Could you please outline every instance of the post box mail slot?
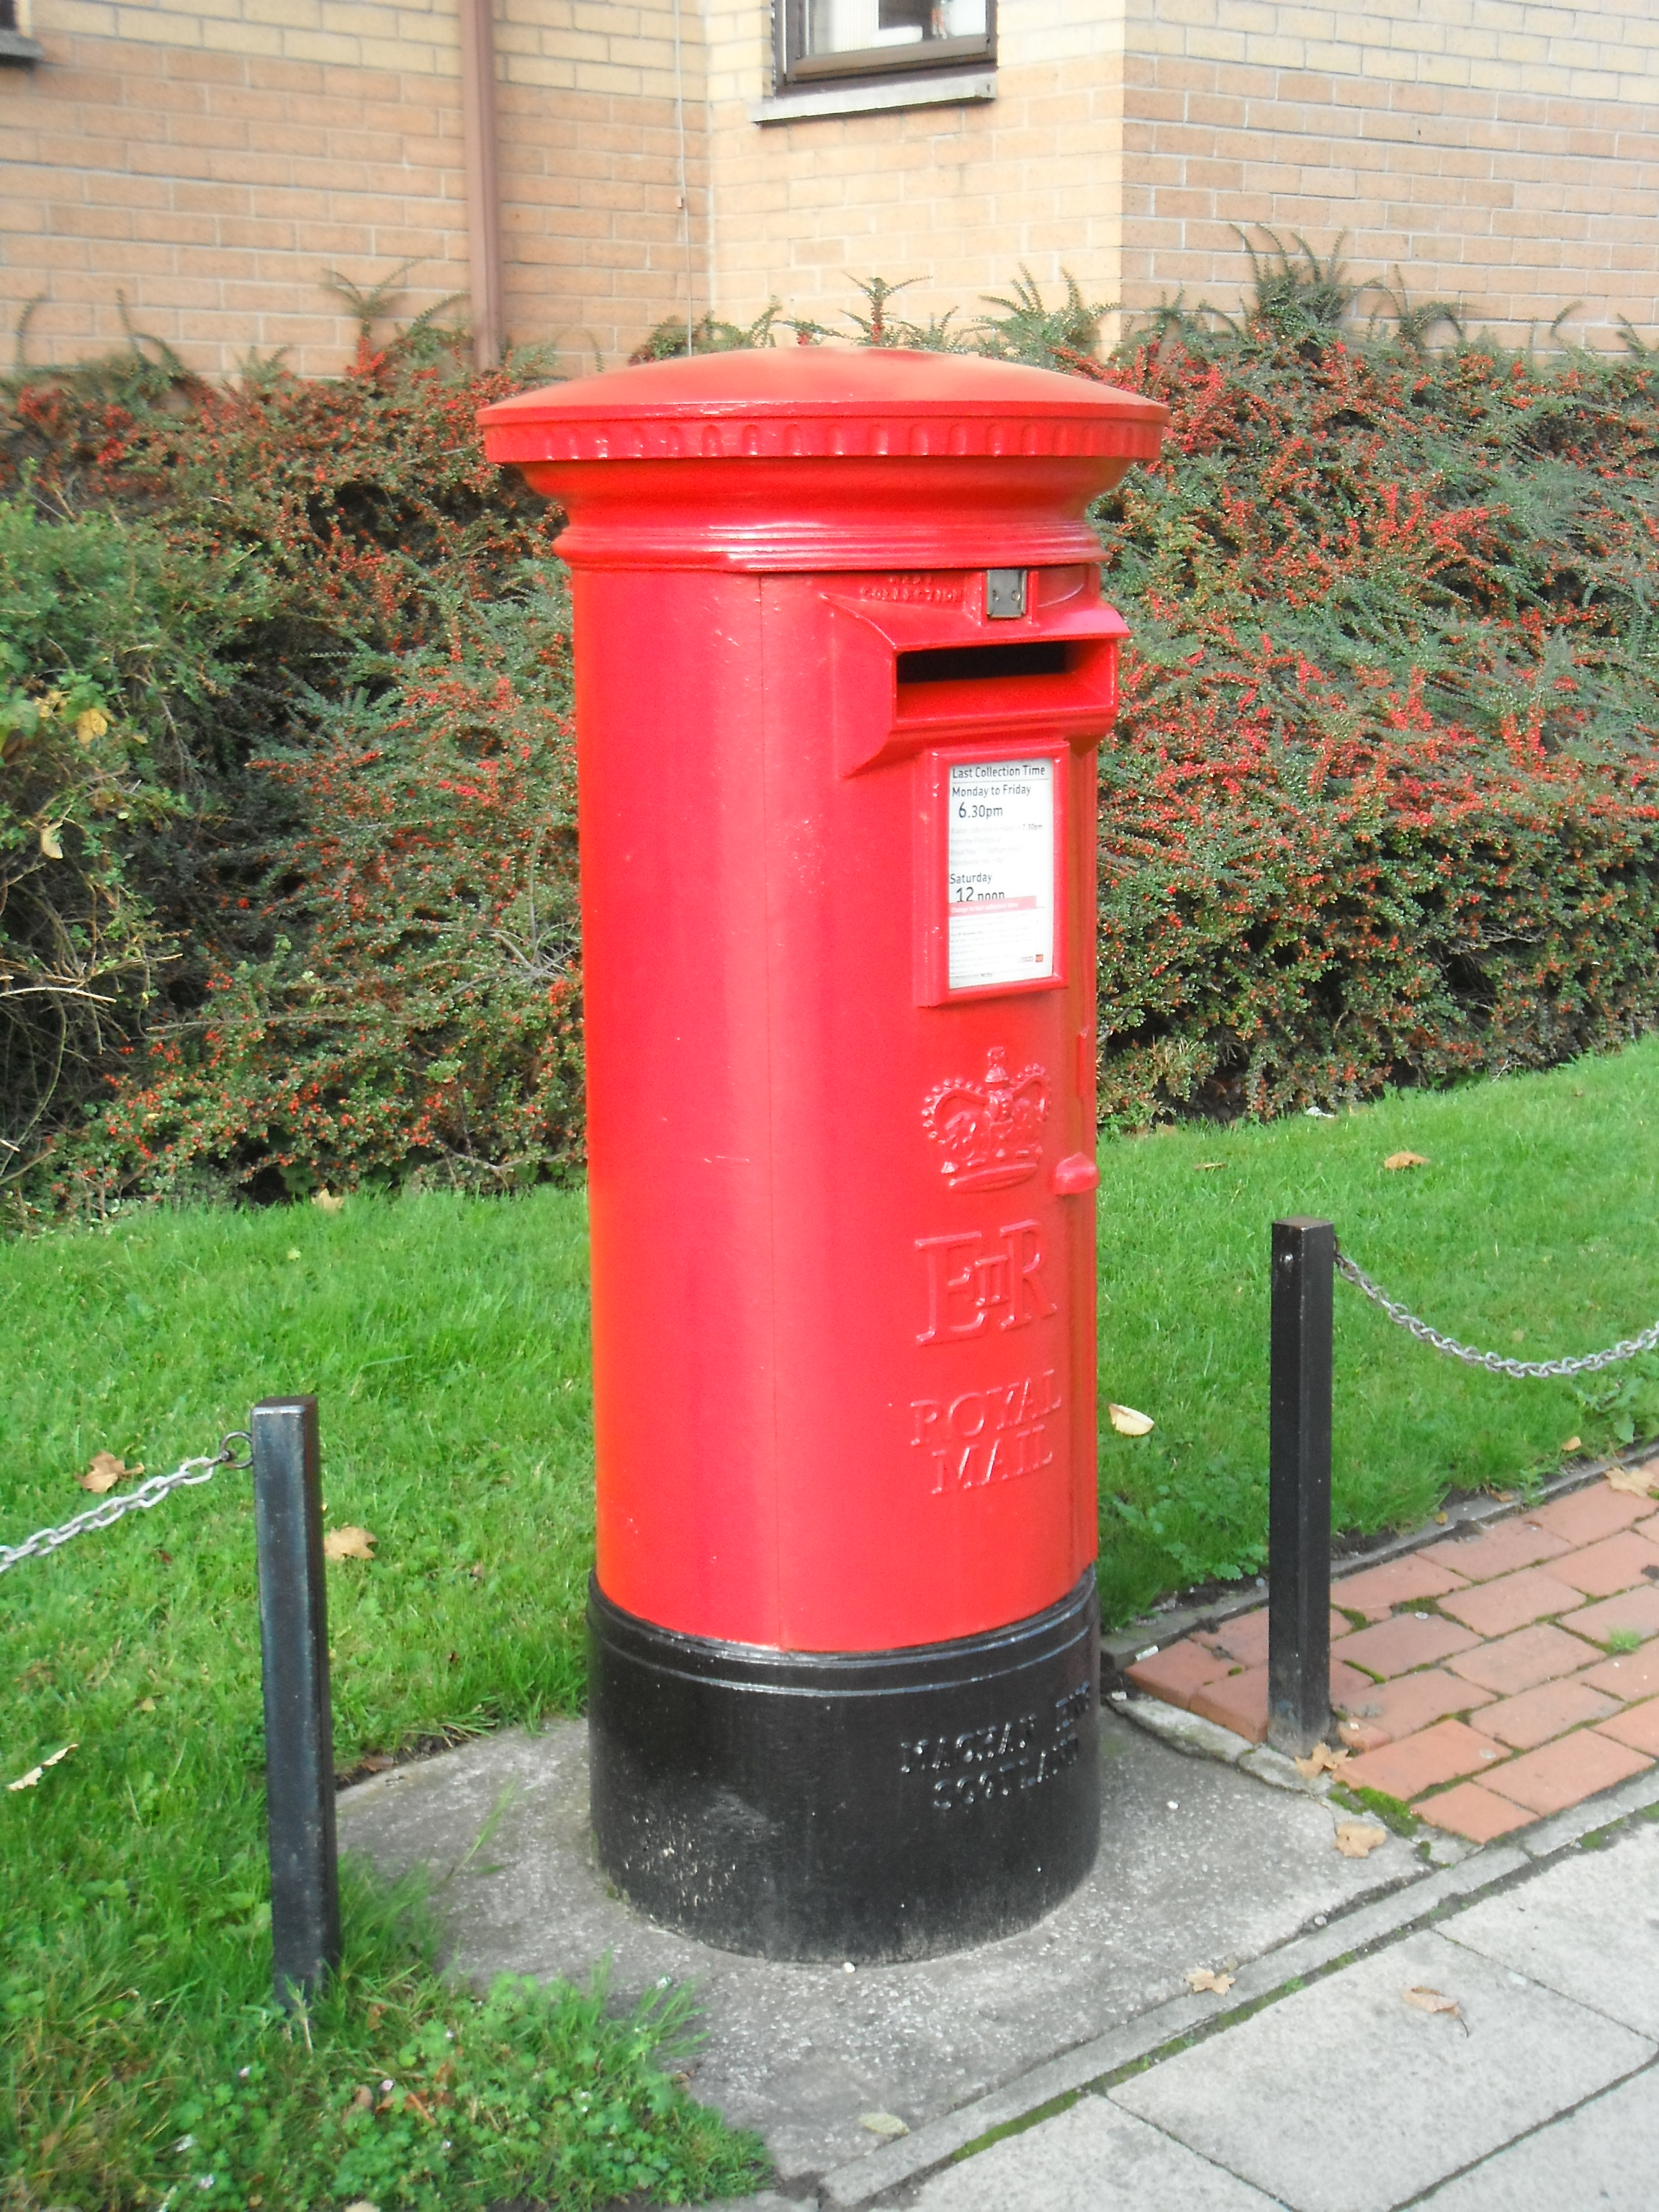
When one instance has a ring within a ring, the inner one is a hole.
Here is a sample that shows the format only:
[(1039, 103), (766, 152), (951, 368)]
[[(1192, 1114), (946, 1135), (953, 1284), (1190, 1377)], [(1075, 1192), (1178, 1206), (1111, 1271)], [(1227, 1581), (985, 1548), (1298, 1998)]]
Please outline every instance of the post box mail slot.
[(1065, 598), (1036, 604), (1029, 616), (1013, 620), (987, 617), (976, 577), (933, 579), (936, 590), (957, 592), (957, 604), (895, 604), (829, 592), (835, 611), (832, 652), (836, 735), (842, 774), (902, 757), (938, 738), (1027, 730), (1071, 735), (1092, 746), (1106, 733), (1116, 708), (1116, 649), (1127, 628), (1115, 611), (1099, 601), (1097, 566), (1062, 568)]
[(1022, 644), (945, 647), (915, 649), (898, 654), (896, 673), (900, 689), (908, 684), (947, 682), (977, 683), (1012, 678), (1061, 676), (1075, 672), (1079, 657), (1060, 641)]
[(1087, 501), (1158, 447), (1164, 410), (1108, 386), (959, 356), (795, 349), (657, 364), (554, 387), (484, 410), (487, 449), (564, 503), (574, 595), (592, 1266), (599, 1559), (590, 1595), (592, 1803), (600, 1860), (623, 1891), (655, 1915), (732, 1948), (834, 1960), (920, 1956), (1029, 1923), (1083, 1877), (1097, 1839), (1094, 1266), (1094, 762), (1113, 717), (1121, 618), (1103, 601)]

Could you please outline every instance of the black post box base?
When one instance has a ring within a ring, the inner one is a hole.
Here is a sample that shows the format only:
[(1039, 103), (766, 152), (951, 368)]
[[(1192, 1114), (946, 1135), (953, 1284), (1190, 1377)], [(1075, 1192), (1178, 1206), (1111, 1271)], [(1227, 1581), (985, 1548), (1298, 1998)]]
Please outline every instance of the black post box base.
[(670, 1632), (622, 1611), (589, 1584), (591, 1808), (600, 1864), (630, 1901), (660, 1922), (723, 1948), (781, 1960), (874, 1962), (921, 1959), (1005, 1936), (1033, 1923), (1085, 1880), (1096, 1856), (1099, 1827), (1098, 1615), (1092, 1567), (1063, 1601), (1036, 1616), (966, 1639), (872, 1653), (789, 1654)]

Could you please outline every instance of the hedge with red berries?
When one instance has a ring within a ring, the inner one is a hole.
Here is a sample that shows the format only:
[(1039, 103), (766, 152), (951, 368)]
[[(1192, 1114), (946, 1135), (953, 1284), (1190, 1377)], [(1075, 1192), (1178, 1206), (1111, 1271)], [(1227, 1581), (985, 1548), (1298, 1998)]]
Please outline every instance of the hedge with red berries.
[[(0, 988), (7, 1188), (22, 1212), (99, 1212), (122, 1200), (231, 1190), (265, 1198), (427, 1176), (488, 1189), (570, 1168), (581, 1159), (581, 1075), (568, 616), (553, 550), (561, 518), (483, 460), (475, 410), (538, 374), (538, 363), (477, 378), (452, 339), (420, 329), (378, 349), (367, 339), (341, 380), (307, 381), (270, 370), (221, 390), (133, 357), (14, 383), (0, 430), (9, 501), (0, 510), (0, 593), (88, 606), (96, 618), (71, 681), (48, 621), (15, 677), (4, 744), (14, 777), (0, 795), (0, 964), (21, 988)], [(151, 679), (159, 610), (189, 606), (161, 694)], [(94, 593), (71, 577), (64, 550), (94, 538), (107, 556)], [(70, 708), (104, 723), (95, 747), (77, 744)]]
[[(0, 718), (1, 1186), (25, 1217), (196, 1191), (275, 1195), (425, 1177), (488, 1188), (578, 1169), (581, 1159), (580, 981), (568, 640), (553, 512), (483, 464), (472, 424), (477, 405), (546, 372), (528, 357), (480, 379), (442, 335), (416, 329), (322, 383), (265, 370), (225, 391), (137, 358), (11, 380), (0, 414)], [(1101, 757), (1101, 1049), (1104, 1111), (1122, 1126), (1173, 1114), (1256, 1114), (1559, 1060), (1652, 1025), (1659, 1001), (1659, 361), (1502, 354), (1462, 338), (1442, 353), (1344, 331), (1342, 306), (1292, 282), (1263, 289), (1244, 327), (1216, 331), (1177, 316), (1101, 362), (1079, 296), (1052, 311), (1026, 288), (969, 332), (897, 322), (883, 285), (852, 335), (863, 342), (974, 346), (1156, 392), (1174, 416), (1164, 460), (1134, 472), (1099, 514), (1109, 591), (1133, 620), (1119, 727)], [(700, 344), (769, 341), (770, 319), (747, 332), (700, 325)]]
[(1177, 337), (1135, 347), (1110, 373), (1170, 404), (1174, 422), (1163, 462), (1132, 475), (1102, 519), (1111, 590), (1136, 624), (1119, 731), (1103, 752), (1101, 982), (1103, 1094), (1109, 1112), (1133, 1123), (1164, 1111), (1268, 1113), (1409, 1084), (1551, 1063), (1650, 1027), (1659, 1000), (1659, 361), (1504, 356), (1468, 343), (1438, 358), (1321, 335), (1291, 343), (1261, 324), (1224, 344)]

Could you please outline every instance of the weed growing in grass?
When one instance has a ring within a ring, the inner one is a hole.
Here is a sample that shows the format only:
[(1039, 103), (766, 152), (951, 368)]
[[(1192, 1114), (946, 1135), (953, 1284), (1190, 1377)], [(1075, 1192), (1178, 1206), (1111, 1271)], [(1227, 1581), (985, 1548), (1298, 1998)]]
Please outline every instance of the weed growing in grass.
[(162, 2158), (176, 2160), (178, 2193), (190, 2204), (228, 2212), (264, 2202), (297, 2211), (353, 2198), (425, 2212), (471, 2212), (507, 2197), (527, 2197), (577, 2209), (644, 2191), (669, 2204), (751, 2186), (766, 2166), (757, 2139), (732, 2134), (694, 2103), (661, 2063), (684, 2048), (691, 2010), (684, 1992), (653, 1993), (621, 2017), (610, 2014), (602, 1974), (586, 1990), (504, 1977), (480, 2000), (417, 1970), (368, 2003), (361, 1989), (326, 1998), (301, 2029), (272, 2014), (251, 2014), (212, 2085), (178, 2105), (169, 2123), (183, 2130)]
[(1647, 1437), (1659, 1429), (1659, 1359), (1650, 1355), (1638, 1358), (1620, 1368), (1589, 1378), (1575, 1388), (1575, 1395), (1588, 1412), (1601, 1418), (1612, 1439), (1623, 1446), (1632, 1443), (1638, 1434)]
[[(587, 1990), (502, 1978), (482, 2000), (435, 1973), (417, 1899), (379, 1893), (346, 1869), (348, 1949), (339, 1974), (296, 2019), (252, 1996), (245, 1973), (222, 1996), (210, 2039), (200, 2035), (202, 1997), (187, 1984), (173, 2004), (147, 2002), (137, 1991), (78, 1988), (48, 1970), (45, 1986), (16, 1972), (0, 1980), (0, 2000), (16, 2038), (9, 2069), (16, 2094), (7, 2166), (30, 2204), (74, 2194), (101, 2207), (200, 2205), (207, 2212), (301, 2212), (365, 2197), (390, 2212), (471, 2212), (509, 2197), (585, 2208), (641, 2191), (670, 2204), (752, 2188), (766, 2166), (759, 2144), (694, 2104), (672, 2067), (695, 2039), (685, 1992), (658, 1990), (617, 2013), (599, 1972)], [(48, 2023), (76, 2033), (88, 2064), (78, 2085), (45, 2068), (34, 2040), (44, 2009)], [(269, 1911), (231, 1932), (256, 1954)], [(118, 1884), (87, 1885), (106, 1900)], [(198, 1957), (217, 1966), (210, 1940)]]
[[(1265, 1467), (1224, 1453), (1208, 1455), (1199, 1466), (1170, 1455), (1151, 1480), (1151, 1494), (1138, 1499), (1119, 1489), (1111, 1500), (1115, 1523), (1163, 1555), (1177, 1583), (1189, 1586), (1212, 1579), (1236, 1581), (1259, 1571), (1266, 1564), (1267, 1475)], [(1191, 1508), (1195, 1496), (1204, 1499), (1204, 1523), (1195, 1528)], [(1224, 1528), (1237, 1540), (1218, 1550), (1214, 1534)]]

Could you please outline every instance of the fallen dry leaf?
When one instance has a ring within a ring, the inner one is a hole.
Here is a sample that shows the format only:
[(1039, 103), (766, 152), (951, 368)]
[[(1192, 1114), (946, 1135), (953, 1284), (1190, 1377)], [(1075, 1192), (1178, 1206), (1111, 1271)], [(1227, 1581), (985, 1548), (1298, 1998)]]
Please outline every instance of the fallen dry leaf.
[(1415, 1985), (1404, 1990), (1403, 1998), (1407, 2004), (1431, 2014), (1443, 2014), (1462, 2018), (1458, 2002), (1431, 1988), (1421, 1985)]
[(1118, 1434), (1133, 1437), (1146, 1435), (1153, 1430), (1155, 1424), (1152, 1418), (1133, 1409), (1115, 1403), (1109, 1403), (1108, 1413), (1111, 1426)]
[(1652, 1494), (1656, 1471), (1652, 1462), (1640, 1466), (1619, 1468), (1612, 1471), (1607, 1478), (1609, 1488), (1620, 1493), (1638, 1497), (1647, 1497)]
[(44, 856), (52, 860), (60, 860), (64, 858), (59, 833), (63, 825), (59, 823), (43, 823), (39, 833), (40, 849)]
[(141, 1712), (153, 1712), (157, 1710), (155, 1698), (147, 1696), (138, 1701), (135, 1710)]
[(1307, 1757), (1296, 1757), (1294, 1763), (1297, 1770), (1304, 1778), (1311, 1778), (1322, 1772), (1335, 1774), (1340, 1771), (1349, 1755), (1346, 1750), (1334, 1751), (1323, 1741), (1316, 1744)]
[(65, 1745), (21, 1776), (7, 1785), (9, 1791), (15, 1792), (36, 1787), (47, 1770), (58, 1765), (79, 1746), (76, 1741)]
[(334, 1194), (325, 1188), (320, 1188), (312, 1194), (312, 1204), (325, 1214), (336, 1215), (343, 1210), (346, 1203), (345, 1195)]
[(106, 732), (110, 726), (107, 716), (99, 708), (87, 708), (76, 717), (75, 726), (76, 738), (83, 744), (88, 744)]
[(1577, 1452), (1583, 1449), (1581, 1437), (1575, 1435), (1563, 1441), (1559, 1448), (1564, 1454)]
[(372, 1560), (374, 1556), (374, 1547), (377, 1540), (369, 1531), (359, 1526), (348, 1525), (326, 1532), (323, 1542), (324, 1556), (330, 1560), (354, 1559)]
[(1235, 1976), (1226, 1972), (1216, 1972), (1204, 1967), (1195, 1967), (1188, 1971), (1185, 1978), (1190, 1989), (1195, 1992), (1211, 1992), (1224, 1996), (1233, 1985)]
[(896, 2139), (908, 2134), (908, 2124), (896, 2116), (887, 2112), (876, 2112), (860, 2115), (859, 2124), (864, 2129), (885, 2139)]
[(103, 1496), (127, 1478), (143, 1474), (142, 1463), (128, 1468), (122, 1459), (106, 1450), (100, 1450), (94, 1456), (88, 1468), (76, 1479), (79, 1486), (95, 1495)]
[(1206, 1160), (1194, 1164), (1194, 1171), (1200, 1172), (1214, 1171), (1222, 1169), (1224, 1164), (1218, 1160)]
[(1395, 1171), (1407, 1170), (1431, 1164), (1426, 1158), (1408, 1151), (1400, 1151), (1387, 1157), (1382, 1164), (1386, 1170)]
[(1364, 1859), (1386, 1841), (1387, 1831), (1379, 1825), (1351, 1820), (1337, 1824), (1334, 1839), (1335, 1847), (1341, 1855), (1352, 1858)]

